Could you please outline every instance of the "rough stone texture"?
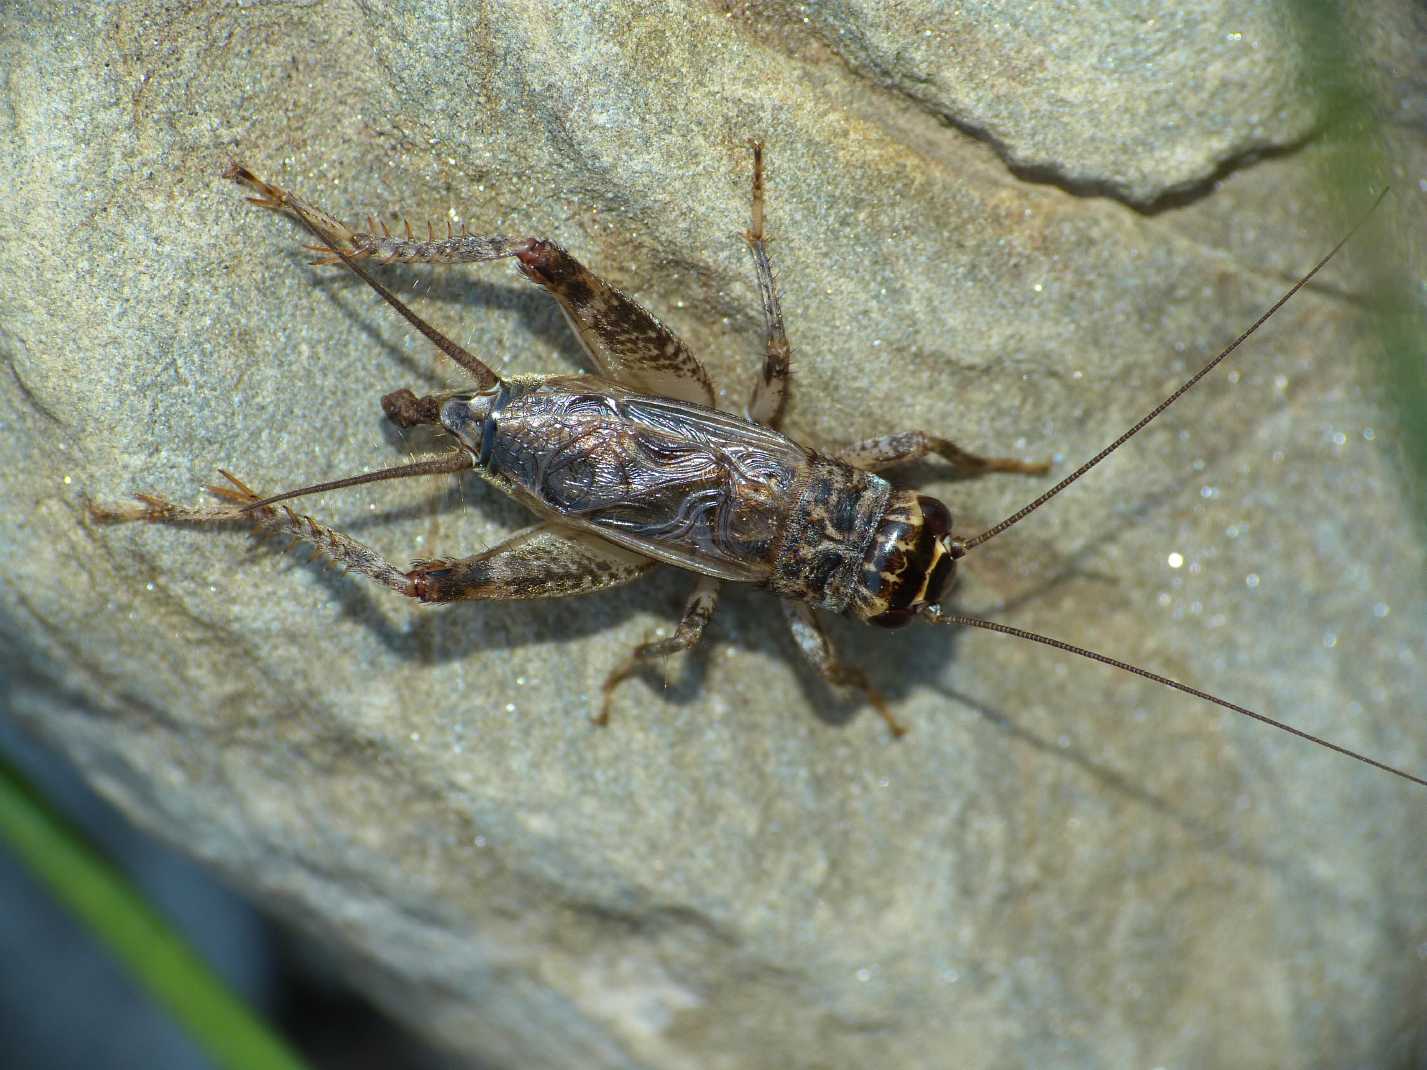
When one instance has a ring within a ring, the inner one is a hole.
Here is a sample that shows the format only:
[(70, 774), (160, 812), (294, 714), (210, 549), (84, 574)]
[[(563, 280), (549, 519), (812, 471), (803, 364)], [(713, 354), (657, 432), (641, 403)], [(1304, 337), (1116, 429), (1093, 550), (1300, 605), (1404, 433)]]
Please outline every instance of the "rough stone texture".
[[(306, 267), (296, 227), (248, 207), (218, 173), (232, 156), (346, 216), (468, 221), (473, 230), (551, 235), (660, 312), (696, 346), (734, 407), (752, 383), (762, 330), (745, 249), (749, 136), (768, 142), (772, 246), (797, 359), (791, 432), (824, 443), (917, 426), (1069, 467), (1098, 448), (1249, 321), (1347, 226), (1320, 179), (1334, 152), (1304, 138), (1316, 121), (1288, 23), (1273, 6), (1203, 5), (1161, 22), (1101, 5), (989, 6), (954, 16), (907, 4), (616, 4), (412, 3), (120, 4), (56, 14), (48, 4), (11, 4), (0, 28), (4, 94), (0, 232), (0, 612), (6, 709), (65, 750), (129, 812), (348, 957), (353, 980), (439, 1042), (498, 1066), (779, 1067), (1070, 1065), (1384, 1065), (1420, 1053), (1427, 929), (1421, 790), (1149, 684), (992, 634), (833, 628), (915, 731), (902, 743), (798, 664), (767, 597), (730, 592), (701, 652), (625, 687), (607, 732), (585, 721), (605, 672), (634, 641), (674, 619), (689, 579), (673, 573), (587, 601), (426, 611), (224, 533), (87, 524), (81, 502), (146, 488), (187, 499), (221, 464), (266, 490), (392, 463), (403, 450), (375, 403), (387, 389), (457, 381), (351, 279)], [(1360, 309), (1394, 233), (1422, 227), (1422, 199), (1411, 179), (1349, 253), (1199, 392), (1061, 501), (968, 559), (961, 604), (1176, 675), (1419, 771), (1427, 767), (1427, 571), (1395, 409), (1385, 405)], [(511, 371), (572, 367), (576, 347), (544, 298), (501, 266), (455, 274), (390, 272), (400, 290), (464, 344)], [(478, 484), (419, 482), (334, 494), (309, 508), (399, 558), (478, 550), (525, 519)], [(957, 484), (932, 464), (913, 471), (972, 529), (1020, 505), (1039, 485), (1011, 477)], [(1396, 134), (1422, 160), (1420, 125)]]

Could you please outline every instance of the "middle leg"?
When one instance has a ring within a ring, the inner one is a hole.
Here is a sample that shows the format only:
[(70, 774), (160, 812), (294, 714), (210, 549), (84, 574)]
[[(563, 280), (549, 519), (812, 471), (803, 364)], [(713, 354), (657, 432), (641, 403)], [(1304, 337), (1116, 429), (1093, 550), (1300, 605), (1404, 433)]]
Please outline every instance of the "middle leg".
[(646, 642), (635, 648), (617, 668), (610, 673), (603, 686), (603, 696), (600, 713), (594, 718), (595, 724), (608, 725), (613, 692), (619, 684), (638, 670), (642, 663), (692, 648), (699, 642), (705, 627), (716, 609), (721, 582), (713, 577), (701, 576), (696, 587), (687, 600), (683, 615), (674, 635), (661, 640)]
[(767, 242), (764, 232), (764, 181), (761, 143), (754, 141), (752, 145), (754, 161), (751, 226), (745, 235), (754, 259), (764, 316), (766, 338), (764, 367), (755, 385), (746, 410), (749, 419), (776, 429), (780, 424), (787, 397), (790, 377), (791, 352), (785, 329), (775, 281), (767, 254)]

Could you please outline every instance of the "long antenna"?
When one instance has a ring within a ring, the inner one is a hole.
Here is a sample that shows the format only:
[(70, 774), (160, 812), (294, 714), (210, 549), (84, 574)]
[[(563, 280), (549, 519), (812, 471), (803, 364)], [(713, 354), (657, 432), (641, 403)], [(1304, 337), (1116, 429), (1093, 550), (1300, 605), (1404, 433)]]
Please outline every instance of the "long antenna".
[(986, 619), (943, 612), (934, 607), (923, 614), (933, 623), (957, 624), (975, 627), (1028, 640), (1081, 656), (1125, 671), (1199, 698), (1321, 746), (1416, 784), (1427, 787), (1427, 780), (1267, 716), (1215, 696), (1209, 693), (1106, 655), (1056, 639)]
[(323, 247), (337, 257), (356, 275), (373, 289), (404, 318), (446, 355), (473, 375), (481, 388), (488, 389), (497, 385), (500, 379), (490, 368), (459, 345), (426, 322), (360, 266), (354, 257), (340, 247), (338, 240), (324, 231), (312, 218), (316, 214), (297, 198), (283, 190), (265, 182), (237, 163), (232, 163), (225, 173), (226, 177), (257, 188), (264, 196), (247, 198), (254, 204), (272, 209), (286, 208), (322, 243)]
[(1157, 417), (1239, 347), (1318, 273), (1364, 225), (1390, 190), (1385, 187), (1372, 205), (1345, 236), (1306, 274), (1291, 287), (1250, 326), (1208, 363), (1134, 425), (1057, 484), (1024, 507), (987, 530), (961, 542), (963, 553), (995, 537), (1038, 509), (1096, 466)]
[(404, 465), (316, 484), (285, 492), (244, 505), (241, 512), (249, 512), (283, 501), (315, 493), (383, 480), (428, 475), (460, 472), (474, 467), (474, 460), (466, 450), (458, 450), (446, 455)]

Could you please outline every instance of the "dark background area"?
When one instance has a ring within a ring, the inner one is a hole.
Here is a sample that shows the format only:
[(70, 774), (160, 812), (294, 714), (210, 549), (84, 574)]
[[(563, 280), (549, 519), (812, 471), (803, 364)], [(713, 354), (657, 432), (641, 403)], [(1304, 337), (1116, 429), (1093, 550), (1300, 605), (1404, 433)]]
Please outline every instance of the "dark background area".
[[(0, 710), (0, 752), (139, 887), (150, 903), (181, 931), (221, 977), (317, 1068), (401, 1068), (432, 1070), (464, 1064), (431, 1051), (345, 985), (337, 971), (312, 944), (267, 918), (191, 861), (147, 836), (87, 788), (66, 761), (18, 730)], [(6, 1070), (206, 1070), (215, 1065), (74, 916), (4, 848), (0, 847), (0, 1042)]]

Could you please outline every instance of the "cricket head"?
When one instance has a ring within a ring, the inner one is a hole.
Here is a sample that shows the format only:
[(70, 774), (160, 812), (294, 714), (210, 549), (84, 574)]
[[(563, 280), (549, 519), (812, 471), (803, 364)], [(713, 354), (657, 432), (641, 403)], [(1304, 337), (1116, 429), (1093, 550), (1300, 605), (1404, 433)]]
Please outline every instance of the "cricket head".
[(903, 626), (942, 600), (953, 580), (959, 548), (951, 534), (952, 517), (946, 506), (939, 500), (910, 491), (894, 491), (864, 559), (859, 585), (850, 608), (863, 620), (882, 627), (895, 628)]

